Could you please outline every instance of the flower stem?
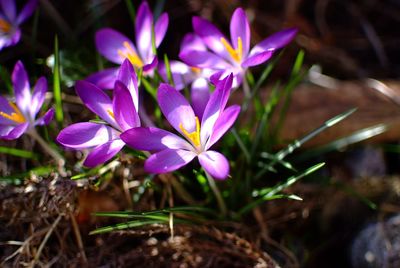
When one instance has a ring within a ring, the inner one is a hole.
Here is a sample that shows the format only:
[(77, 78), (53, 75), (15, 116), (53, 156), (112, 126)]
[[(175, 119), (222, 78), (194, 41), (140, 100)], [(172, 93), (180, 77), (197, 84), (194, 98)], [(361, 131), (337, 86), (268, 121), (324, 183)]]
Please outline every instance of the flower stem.
[(32, 138), (38, 142), (47, 153), (55, 159), (58, 166), (60, 167), (64, 166), (65, 162), (64, 158), (47, 143), (37, 132), (33, 127), (29, 132), (27, 132)]
[(211, 176), (206, 170), (205, 173), (208, 180), (208, 182), (215, 196), (221, 213), (223, 217), (225, 217), (227, 213), (227, 210), (226, 205), (220, 192), (214, 180)]
[(249, 99), (251, 98), (250, 86), (249, 86), (246, 76), (245, 77), (244, 75), (242, 84), (243, 86), (243, 90), (246, 98)]

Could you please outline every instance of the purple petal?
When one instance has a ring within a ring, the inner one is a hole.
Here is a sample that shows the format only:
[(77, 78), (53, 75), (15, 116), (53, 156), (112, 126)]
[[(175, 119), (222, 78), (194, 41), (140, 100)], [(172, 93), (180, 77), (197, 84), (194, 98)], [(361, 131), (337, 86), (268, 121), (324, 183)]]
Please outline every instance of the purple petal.
[(17, 19), (17, 24), (21, 24), (23, 22), (32, 15), (35, 10), (37, 6), (38, 0), (28, 0), (28, 1), (22, 9), (20, 13), (18, 14)]
[(221, 81), (228, 77), (231, 74), (233, 74), (233, 75), (232, 88), (236, 88), (240, 86), (241, 85), (244, 74), (243, 70), (239, 72), (235, 71), (236, 72), (232, 73), (232, 70), (228, 69), (226, 70), (222, 70), (215, 73), (210, 76), (210, 82), (215, 85), (216, 85)]
[(16, 5), (15, 0), (0, 0), (0, 2), (2, 9), (4, 15), (6, 16), (8, 20), (12, 22), (15, 20), (16, 14)]
[(99, 116), (99, 117), (118, 129), (119, 127), (112, 115), (113, 109), (111, 100), (107, 94), (102, 90), (95, 86), (95, 85), (85, 81), (77, 81), (75, 86), (77, 95), (81, 98), (84, 104), (93, 112)]
[(85, 80), (94, 84), (98, 87), (102, 89), (113, 89), (115, 82), (117, 78), (118, 68), (108, 68), (110, 69), (105, 69), (101, 71), (94, 73), (85, 79)]
[(6, 135), (0, 137), (1, 138), (7, 140), (11, 140), (19, 138), (27, 129), (29, 125), (29, 123), (24, 123), (16, 126)]
[(205, 44), (213, 51), (217, 54), (223, 56), (224, 58), (228, 58), (229, 57), (228, 53), (223, 45), (221, 41), (221, 37), (226, 39), (224, 36), (213, 24), (206, 20), (202, 18), (195, 16), (192, 20), (193, 28), (196, 34), (201, 37)]
[(230, 29), (231, 39), (232, 43), (237, 50), (238, 46), (238, 39), (240, 36), (242, 43), (242, 54), (244, 57), (248, 54), (249, 50), (250, 42), (250, 29), (248, 20), (245, 11), (241, 8), (237, 8), (234, 12), (231, 19), (230, 25)]
[(27, 74), (23, 65), (22, 62), (18, 61), (15, 66), (12, 75), (12, 80), (14, 89), (14, 93), (16, 98), (16, 103), (19, 108), (24, 115), (30, 115), (31, 99), (31, 95), (29, 82)]
[(210, 138), (206, 146), (206, 150), (209, 148), (219, 140), (231, 127), (235, 122), (240, 112), (240, 106), (238, 105), (233, 105), (224, 110), (220, 116), (218, 118), (213, 127), (213, 130)]
[(119, 51), (126, 52), (127, 48), (123, 46), (126, 41), (130, 46), (136, 54), (135, 48), (133, 44), (127, 37), (120, 33), (110, 28), (104, 28), (96, 32), (95, 41), (97, 49), (99, 53), (112, 62), (119, 64), (121, 64), (125, 58), (125, 57), (119, 54)]
[[(191, 82), (192, 82), (193, 78), (192, 72), (189, 66), (182, 62), (178, 61), (171, 61), (169, 62), (172, 75), (174, 84), (176, 89), (179, 90), (183, 89), (187, 85)], [(167, 73), (165, 64), (160, 64), (159, 71), (160, 74), (164, 80), (164, 81), (168, 81)]]
[(147, 59), (152, 52), (152, 32), (153, 16), (151, 12), (147, 2), (145, 0), (140, 6), (137, 13), (135, 24), (136, 43), (138, 51), (139, 51), (141, 58)]
[[(15, 112), (13, 108), (10, 105), (8, 100), (1, 96), (0, 97), (0, 112), (10, 115)], [(0, 125), (15, 125), (15, 122), (4, 117), (0, 115)]]
[(202, 68), (224, 69), (228, 69), (232, 67), (230, 64), (221, 57), (208, 51), (183, 50), (179, 55), (179, 58), (187, 64), (191, 66)]
[(285, 46), (294, 38), (297, 33), (298, 30), (294, 28), (290, 28), (279, 32), (272, 35), (262, 41), (254, 47), (252, 49), (250, 52), (250, 55), (254, 55), (268, 50), (274, 50), (279, 49)]
[(106, 125), (88, 122), (79, 123), (73, 124), (67, 127), (60, 131), (57, 138), (57, 142), (63, 145), (63, 146), (75, 149), (80, 149), (94, 147), (108, 142), (117, 138), (119, 133), (114, 129)]
[(207, 49), (202, 39), (198, 36), (192, 33), (189, 33), (185, 35), (183, 40), (181, 44), (181, 52), (185, 51), (186, 50), (206, 51)]
[(171, 172), (176, 170), (193, 160), (196, 155), (194, 152), (185, 150), (179, 150), (167, 149), (152, 155), (146, 160), (144, 167), (146, 172), (159, 174), (164, 173)]
[(11, 130), (15, 128), (15, 126), (13, 125), (1, 125), (0, 123), (0, 139), (1, 139), (9, 134)]
[(31, 118), (35, 118), (38, 112), (42, 106), (45, 98), (45, 95), (47, 91), (47, 81), (44, 77), (40, 77), (42, 78), (39, 78), (34, 87), (32, 96), (31, 105), (30, 112), (31, 110)]
[(183, 133), (180, 127), (180, 125), (189, 133), (195, 132), (196, 128), (196, 124), (195, 115), (193, 110), (189, 103), (181, 93), (180, 93), (174, 88), (166, 84), (161, 84), (158, 89), (157, 95), (157, 99), (161, 110), (164, 115), (170, 123), (178, 132)]
[(266, 51), (253, 55), (249, 57), (242, 63), (242, 67), (245, 68), (258, 65), (261, 64), (270, 59), (273, 53), (273, 51), (269, 50), (271, 51)]
[(137, 77), (134, 69), (132, 65), (129, 60), (124, 60), (120, 68), (117, 76), (117, 80), (121, 81), (127, 88), (129, 91), (132, 97), (133, 103), (136, 111), (138, 111), (139, 107), (138, 102), (138, 86)]
[(229, 163), (225, 156), (215, 151), (210, 151), (202, 152), (199, 156), (198, 154), (199, 161), (201, 165), (213, 178), (218, 179), (224, 179), (228, 176), (229, 172)]
[(143, 66), (143, 72), (145, 73), (149, 73), (156, 68), (158, 64), (158, 60), (156, 56), (154, 56), (154, 57), (150, 63)]
[(133, 102), (131, 94), (126, 86), (121, 82), (117, 81), (115, 85), (114, 91), (113, 106), (113, 111), (115, 119), (119, 125), (122, 130), (126, 130), (131, 128), (140, 126), (140, 120), (136, 109)]
[(35, 125), (48, 125), (53, 118), (54, 118), (54, 114), (55, 112), (54, 108), (51, 108), (41, 117), (37, 120), (35, 121)]
[(208, 83), (206, 79), (204, 78), (199, 78), (194, 81), (193, 81), (191, 89), (191, 98), (193, 109), (196, 115), (198, 116), (199, 120), (201, 120), (203, 115), (203, 113), (208, 102), (210, 97), (210, 91)]
[(212, 133), (213, 128), (216, 121), (225, 107), (229, 97), (232, 85), (232, 81), (233, 77), (232, 74), (226, 78), (218, 83), (215, 90), (212, 94), (208, 102), (203, 115), (201, 126), (201, 139), (203, 145), (206, 142)]
[(109, 160), (113, 157), (124, 147), (125, 143), (120, 139), (115, 139), (104, 144), (100, 145), (92, 150), (88, 155), (86, 159), (83, 164), (88, 167), (94, 167), (100, 164), (102, 164)]
[(167, 13), (163, 13), (158, 19), (154, 26), (155, 36), (155, 43), (157, 48), (161, 43), (164, 38), (165, 35), (168, 27), (169, 22), (169, 18)]

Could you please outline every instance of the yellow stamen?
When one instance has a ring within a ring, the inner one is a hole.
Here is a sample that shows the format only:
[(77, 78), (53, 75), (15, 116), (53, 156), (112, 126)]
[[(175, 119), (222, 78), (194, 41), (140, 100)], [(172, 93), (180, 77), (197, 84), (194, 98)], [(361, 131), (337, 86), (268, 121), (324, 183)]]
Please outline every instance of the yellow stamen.
[(126, 49), (126, 51), (124, 51), (120, 49), (118, 50), (118, 54), (123, 58), (125, 59), (126, 58), (130, 61), (132, 65), (138, 68), (140, 68), (144, 65), (142, 61), (129, 43), (130, 42), (125, 41), (123, 44), (123, 45)]
[(186, 137), (187, 138), (193, 143), (196, 147), (200, 145), (200, 123), (198, 118), (196, 115), (195, 119), (196, 123), (196, 129), (194, 132), (190, 133), (184, 128), (182, 123), (180, 123), (179, 127), (180, 129)]
[(237, 62), (240, 62), (242, 58), (243, 48), (242, 41), (240, 37), (238, 37), (238, 45), (236, 49), (233, 48), (225, 38), (221, 37), (220, 41), (233, 59)]
[(5, 113), (1, 111), (0, 112), (0, 116), (2, 116), (7, 119), (8, 119), (17, 123), (23, 123), (27, 121), (21, 112), (18, 108), (14, 103), (9, 102), (9, 104), (13, 109), (16, 112), (13, 112), (10, 114)]
[(197, 67), (190, 67), (190, 68), (192, 71), (193, 72), (197, 74), (199, 74), (201, 71), (201, 69)]
[(115, 119), (115, 115), (114, 115), (113, 111), (112, 111), (108, 109), (107, 112), (113, 119)]
[(0, 20), (0, 32), (6, 33), (10, 32), (11, 28), (11, 24), (6, 21), (7, 20), (1, 19)]

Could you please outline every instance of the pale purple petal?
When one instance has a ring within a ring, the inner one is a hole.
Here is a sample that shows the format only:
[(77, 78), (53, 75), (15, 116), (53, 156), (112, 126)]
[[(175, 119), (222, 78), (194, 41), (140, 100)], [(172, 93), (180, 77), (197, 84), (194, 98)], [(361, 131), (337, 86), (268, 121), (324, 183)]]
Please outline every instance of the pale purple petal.
[(154, 57), (149, 64), (144, 65), (143, 68), (143, 72), (145, 73), (149, 73), (155, 69), (156, 68), (158, 64), (158, 60), (156, 56), (154, 56)]
[(152, 51), (152, 32), (153, 16), (151, 12), (147, 2), (145, 0), (140, 6), (137, 13), (135, 24), (135, 28), (136, 42), (137, 48), (141, 57), (142, 58), (147, 59)]
[(55, 112), (54, 108), (51, 108), (41, 117), (37, 120), (35, 121), (35, 125), (48, 125), (53, 118), (55, 113)]
[(212, 94), (210, 98), (204, 111), (201, 126), (201, 143), (204, 144), (208, 139), (212, 133), (212, 130), (216, 121), (224, 109), (228, 100), (231, 91), (233, 75), (229, 75), (228, 77), (218, 83), (215, 90)]
[(201, 153), (198, 157), (199, 161), (201, 165), (205, 170), (207, 172), (214, 178), (217, 179), (224, 179), (228, 176), (229, 172), (229, 163), (225, 156), (220, 153), (214, 151), (210, 151), (212, 150)]
[(24, 115), (30, 115), (31, 99), (30, 85), (29, 84), (28, 76), (22, 62), (18, 61), (15, 66), (12, 75), (12, 79), (15, 97), (16, 97), (16, 103), (19, 108)]
[(189, 103), (181, 93), (174, 88), (166, 84), (161, 84), (158, 90), (157, 95), (157, 99), (161, 110), (164, 115), (170, 123), (178, 132), (183, 133), (180, 127), (180, 125), (189, 133), (196, 131), (196, 126), (195, 115), (193, 110)]
[(29, 125), (29, 123), (23, 123), (16, 126), (6, 135), (0, 137), (1, 138), (7, 140), (11, 140), (19, 138), (27, 129)]
[(139, 99), (138, 94), (138, 86), (137, 77), (134, 69), (132, 65), (129, 60), (124, 60), (120, 68), (117, 76), (117, 80), (121, 81), (128, 89), (132, 97), (132, 100), (136, 111), (138, 111), (139, 107), (138, 100)]
[(15, 0), (0, 0), (0, 2), (2, 9), (3, 13), (7, 18), (9, 21), (14, 22), (14, 21), (16, 17), (16, 5)]
[(167, 149), (152, 155), (146, 160), (144, 167), (145, 171), (151, 173), (155, 173), (157, 174), (171, 172), (176, 170), (190, 162), (196, 155), (194, 152), (185, 150), (179, 150)]
[(155, 44), (157, 48), (161, 43), (164, 38), (165, 35), (168, 27), (169, 22), (169, 18), (167, 13), (163, 13), (158, 19), (154, 26), (155, 36)]
[(205, 78), (199, 78), (194, 81), (193, 82), (191, 88), (191, 98), (193, 110), (200, 120), (202, 119), (203, 113), (208, 102), (210, 97), (210, 91), (209, 87), (208, 82)]
[(34, 87), (32, 96), (31, 105), (30, 112), (31, 110), (31, 118), (35, 118), (38, 112), (42, 106), (45, 98), (45, 95), (47, 91), (47, 81), (44, 77), (40, 77), (37, 81)]
[(192, 20), (193, 27), (194, 31), (197, 35), (201, 37), (204, 42), (211, 50), (225, 58), (229, 58), (228, 52), (226, 50), (221, 41), (221, 38), (225, 38), (227, 40), (224, 36), (213, 24), (206, 20), (202, 18), (195, 16)]
[(21, 11), (18, 15), (16, 20), (17, 22), (17, 24), (21, 24), (23, 22), (32, 15), (35, 10), (37, 6), (38, 0), (28, 0), (28, 1), (24, 6)]
[(186, 51), (184, 50), (189, 50), (206, 51), (207, 49), (202, 39), (198, 36), (192, 33), (189, 33), (185, 35), (183, 40), (181, 44), (181, 52)]
[(131, 94), (126, 86), (122, 82), (118, 80), (115, 85), (114, 91), (113, 106), (113, 111), (115, 119), (120, 126), (121, 130), (126, 130), (131, 128), (140, 126), (140, 120), (136, 109), (133, 103)]
[(77, 95), (81, 98), (84, 104), (93, 112), (99, 116), (99, 117), (118, 129), (119, 127), (112, 115), (113, 109), (111, 100), (109, 97), (105, 92), (94, 85), (86, 81), (77, 81), (75, 86)]
[(238, 47), (238, 39), (240, 36), (242, 43), (242, 54), (244, 57), (248, 54), (250, 45), (250, 29), (248, 20), (245, 11), (241, 8), (237, 8), (234, 12), (231, 19), (230, 26), (230, 31), (232, 44), (233, 44), (235, 49), (239, 48)]
[(0, 124), (0, 139), (1, 139), (9, 134), (15, 127), (14, 125), (4, 125)]
[(102, 124), (86, 122), (79, 123), (73, 124), (61, 130), (57, 138), (57, 142), (63, 145), (63, 146), (75, 149), (91, 148), (108, 142), (117, 138), (119, 133), (114, 129), (106, 125)]
[(110, 28), (104, 28), (96, 32), (95, 41), (97, 49), (99, 53), (112, 62), (119, 64), (121, 64), (125, 58), (125, 57), (119, 54), (122, 52), (126, 52), (127, 50), (123, 43), (127, 42), (136, 54), (135, 48), (132, 42), (125, 36), (117, 31)]
[(241, 65), (244, 69), (245, 68), (258, 65), (261, 64), (270, 59), (273, 53), (274, 52), (270, 50), (268, 51), (261, 52), (257, 54), (254, 54), (246, 59)]
[(262, 41), (252, 48), (250, 52), (250, 55), (254, 55), (268, 50), (274, 50), (279, 49), (287, 45), (294, 38), (297, 33), (298, 30), (294, 28), (290, 28), (279, 32), (272, 35)]
[(233, 105), (224, 110), (218, 118), (213, 127), (212, 133), (210, 138), (207, 143), (205, 148), (206, 150), (209, 148), (219, 140), (231, 127), (235, 122), (240, 112), (240, 106), (238, 105)]
[[(171, 71), (174, 84), (176, 89), (180, 90), (186, 87), (186, 85), (187, 85), (193, 81), (193, 75), (191, 70), (189, 66), (186, 64), (182, 62), (178, 61), (170, 61), (169, 63)], [(165, 64), (160, 64), (159, 71), (160, 74), (164, 80), (164, 81), (168, 81), (167, 73)]]
[(227, 69), (231, 68), (231, 66), (224, 58), (220, 57), (220, 56), (208, 51), (189, 50), (185, 50), (180, 52), (179, 57), (183, 61), (189, 65), (201, 68), (225, 69)]
[(183, 149), (190, 150), (192, 147), (187, 141), (180, 137), (174, 134), (164, 130), (158, 128), (150, 127), (139, 127), (130, 129), (124, 132), (120, 135), (121, 139), (129, 146), (137, 150), (150, 151), (160, 151), (166, 149)]
[(113, 89), (115, 82), (117, 78), (118, 68), (108, 68), (110, 69), (105, 69), (101, 71), (94, 73), (86, 78), (85, 80), (94, 84), (98, 87), (102, 89)]
[(104, 144), (100, 145), (92, 150), (88, 155), (83, 164), (84, 165), (88, 167), (94, 167), (100, 164), (102, 164), (109, 160), (113, 157), (124, 147), (125, 143), (120, 139), (115, 139)]
[(232, 73), (232, 70), (228, 69), (227, 70), (223, 70), (215, 72), (215, 73), (210, 76), (210, 82), (215, 85), (216, 85), (222, 80), (226, 78), (230, 75), (233, 74), (232, 88), (236, 88), (241, 85), (244, 74), (244, 72), (242, 71), (238, 72), (236, 71)]

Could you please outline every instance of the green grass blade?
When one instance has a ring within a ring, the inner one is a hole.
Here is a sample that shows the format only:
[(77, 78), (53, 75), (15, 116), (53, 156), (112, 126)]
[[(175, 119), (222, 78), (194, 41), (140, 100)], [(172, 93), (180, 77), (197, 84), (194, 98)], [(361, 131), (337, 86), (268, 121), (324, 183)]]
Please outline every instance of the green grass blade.
[(22, 173), (0, 177), (0, 182), (4, 182), (8, 183), (19, 184), (25, 179), (33, 175), (40, 176), (44, 176), (48, 175), (55, 170), (55, 167), (49, 166), (45, 166), (47, 167), (38, 167)]
[(121, 223), (113, 226), (108, 226), (99, 228), (94, 230), (89, 233), (91, 235), (100, 234), (109, 232), (113, 231), (124, 230), (130, 228), (140, 227), (142, 226), (154, 224), (166, 223), (168, 222), (161, 222), (157, 220), (143, 220), (139, 221), (135, 220), (136, 221), (130, 221), (125, 223)]
[(173, 86), (174, 88), (175, 86), (171, 70), (171, 68), (167, 54), (164, 54), (164, 62), (167, 74), (167, 76), (169, 84)]
[(135, 8), (131, 0), (125, 0), (125, 3), (127, 7), (129, 15), (131, 19), (133, 24), (135, 24), (136, 13)]
[(235, 128), (233, 128), (230, 130), (243, 153), (245, 157), (247, 162), (249, 163), (251, 159), (251, 157), (250, 153), (237, 132)]
[(61, 125), (64, 117), (63, 112), (61, 96), (61, 89), (60, 72), (59, 51), (58, 38), (56, 34), (54, 42), (54, 59), (53, 80), (53, 90), (55, 105), (55, 118), (59, 125)]
[(14, 148), (4, 147), (0, 146), (0, 153), (8, 154), (11, 155), (24, 158), (31, 159), (38, 159), (38, 155), (31, 151), (28, 151)]

